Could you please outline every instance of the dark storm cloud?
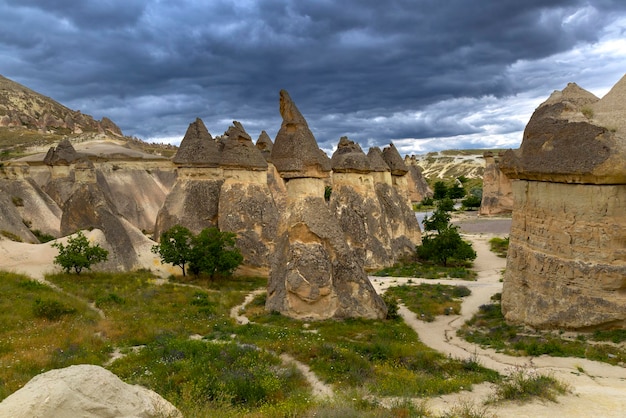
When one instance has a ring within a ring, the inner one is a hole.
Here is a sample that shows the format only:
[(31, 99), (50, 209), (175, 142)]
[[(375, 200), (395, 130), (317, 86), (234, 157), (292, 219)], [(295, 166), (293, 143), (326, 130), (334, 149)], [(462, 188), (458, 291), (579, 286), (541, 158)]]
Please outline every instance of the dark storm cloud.
[(547, 89), (540, 96), (565, 86), (552, 84), (542, 71), (534, 77), (516, 78), (510, 71), (515, 62), (537, 62), (598, 41), (606, 27), (623, 18), (625, 6), (622, 1), (594, 0), (519, 1), (413, 0), (370, 1), (286, 0), (240, 1), (233, 0), (164, 2), (143, 0), (73, 1), (0, 0), (0, 73), (95, 117), (110, 116), (127, 134), (147, 138), (182, 137), (188, 123), (201, 116), (213, 134), (223, 133), (232, 119), (241, 120), (254, 138), (264, 128), (273, 136), (279, 127), (278, 90), (285, 87), (306, 117), (322, 148), (330, 150), (345, 133), (366, 144), (383, 146), (391, 140), (481, 135), (487, 125), (498, 125), (501, 134), (520, 130), (522, 123), (503, 116), (481, 115), (484, 98), (510, 98), (529, 89)]

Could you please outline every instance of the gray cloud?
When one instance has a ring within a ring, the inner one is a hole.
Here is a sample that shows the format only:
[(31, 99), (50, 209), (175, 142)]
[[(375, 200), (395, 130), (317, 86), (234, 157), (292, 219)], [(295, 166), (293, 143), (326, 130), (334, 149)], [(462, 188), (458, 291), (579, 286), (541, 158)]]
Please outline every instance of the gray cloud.
[[(413, 140), (415, 150), (443, 145), (450, 148), (469, 143), (487, 147), (520, 132), (524, 124), (517, 115), (530, 111), (513, 99), (532, 92), (539, 101), (571, 80), (585, 87), (584, 80), (602, 66), (595, 56), (572, 58), (566, 66), (555, 58), (622, 36), (626, 5), (618, 0), (559, 0), (548, 2), (536, 0), (467, 1), (463, 0), (318, 1), (272, 0), (241, 2), (235, 0), (162, 2), (145, 0), (93, 1), (0, 0), (0, 15), (4, 16), (0, 34), (0, 73), (61, 102), (96, 117), (109, 116), (128, 134), (146, 138), (182, 138), (188, 123), (201, 116), (213, 134), (221, 134), (233, 118), (241, 121), (253, 137), (265, 128), (271, 136), (279, 129), (278, 90), (286, 87), (309, 122), (322, 148), (330, 151), (342, 135), (348, 134), (359, 142), (382, 146), (393, 140)], [(500, 99), (503, 105), (521, 108), (508, 112), (488, 110)], [(614, 65), (611, 75), (616, 83), (622, 69)]]

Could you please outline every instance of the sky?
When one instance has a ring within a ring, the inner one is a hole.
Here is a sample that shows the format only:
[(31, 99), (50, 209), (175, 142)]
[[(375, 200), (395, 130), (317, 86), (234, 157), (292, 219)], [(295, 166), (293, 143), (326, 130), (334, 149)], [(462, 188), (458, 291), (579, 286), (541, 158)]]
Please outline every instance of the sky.
[(341, 136), (347, 136), (365, 149), (394, 143), (403, 156), (448, 149), (517, 148), (521, 144), (523, 130), (535, 108), (555, 90), (562, 90), (571, 81), (601, 97), (626, 73), (626, 1), (620, 0), (321, 0), (0, 0), (0, 74), (99, 120), (105, 116), (113, 120), (125, 134), (153, 142), (180, 143), (189, 124), (199, 116), (214, 137), (224, 133), (234, 119), (241, 122), (254, 141), (264, 129), (273, 140), (280, 127), (279, 89), (286, 89), (306, 119), (321, 148), (331, 155)]

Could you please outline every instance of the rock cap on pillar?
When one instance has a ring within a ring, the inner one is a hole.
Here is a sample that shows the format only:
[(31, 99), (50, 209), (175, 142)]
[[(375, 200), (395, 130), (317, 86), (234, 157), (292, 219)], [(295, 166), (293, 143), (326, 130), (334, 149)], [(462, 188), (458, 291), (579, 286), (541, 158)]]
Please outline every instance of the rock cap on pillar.
[(242, 124), (237, 121), (233, 121), (233, 123), (225, 133), (220, 142), (222, 147), (221, 154), (220, 166), (224, 168), (230, 168), (259, 171), (267, 170), (268, 166), (266, 161), (259, 150), (253, 143), (250, 136), (245, 130)]
[(409, 171), (405, 163), (394, 144), (390, 142), (390, 145), (384, 148), (382, 152), (382, 156), (384, 160), (391, 170), (391, 174), (395, 176), (401, 176), (405, 175)]
[(176, 154), (173, 159), (173, 162), (178, 165), (182, 165), (198, 167), (218, 167), (220, 160), (220, 153), (217, 144), (212, 137), (201, 119), (198, 118), (190, 124)]
[(271, 139), (265, 130), (263, 130), (260, 135), (256, 142), (256, 146), (260, 151), (266, 161), (271, 162), (271, 153), (274, 145)]
[(372, 171), (370, 161), (358, 144), (350, 140), (345, 136), (341, 137), (336, 150), (331, 159), (331, 165), (334, 172), (368, 173)]
[(370, 167), (372, 171), (377, 172), (389, 172), (390, 168), (383, 158), (383, 153), (379, 147), (371, 147), (368, 152), (367, 156), (370, 162)]
[(271, 152), (271, 159), (281, 176), (286, 179), (295, 178), (325, 178), (329, 176), (331, 168), (330, 161), (326, 154), (319, 148), (315, 138), (306, 121), (286, 91), (280, 90), (280, 111), (283, 121)]

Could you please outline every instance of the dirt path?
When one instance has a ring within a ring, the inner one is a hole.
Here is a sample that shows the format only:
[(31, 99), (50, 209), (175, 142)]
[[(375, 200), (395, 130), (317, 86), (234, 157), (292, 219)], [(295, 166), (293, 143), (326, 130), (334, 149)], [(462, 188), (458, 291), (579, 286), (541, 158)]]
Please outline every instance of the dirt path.
[[(477, 253), (477, 258), (474, 265), (478, 275), (477, 281), (411, 279), (413, 283), (426, 283), (461, 284), (471, 289), (473, 293), (464, 299), (461, 315), (453, 317), (441, 316), (429, 323), (417, 319), (416, 315), (405, 307), (401, 307), (399, 312), (406, 322), (418, 333), (420, 340), (430, 347), (452, 357), (464, 359), (475, 358), (484, 366), (498, 371), (503, 374), (508, 374), (518, 367), (526, 367), (542, 373), (552, 374), (556, 378), (570, 385), (573, 393), (559, 398), (559, 403), (536, 401), (521, 405), (509, 403), (496, 406), (491, 409), (498, 417), (624, 417), (626, 409), (626, 369), (604, 363), (575, 358), (558, 358), (546, 356), (536, 357), (515, 357), (502, 354), (489, 349), (483, 349), (456, 336), (456, 330), (477, 311), (479, 306), (490, 302), (490, 296), (502, 290), (501, 273), (505, 266), (505, 259), (498, 257), (489, 250), (488, 241), (493, 235), (466, 235), (465, 238), (471, 240)], [(478, 404), (487, 399), (494, 391), (488, 383), (475, 387), (473, 392), (453, 394), (431, 399), (429, 403), (434, 412), (449, 410), (452, 405), (468, 399)], [(394, 286), (406, 282), (406, 278), (383, 279), (372, 276), (372, 282), (380, 293), (390, 286)]]

